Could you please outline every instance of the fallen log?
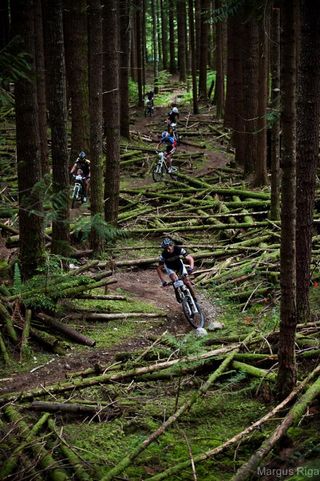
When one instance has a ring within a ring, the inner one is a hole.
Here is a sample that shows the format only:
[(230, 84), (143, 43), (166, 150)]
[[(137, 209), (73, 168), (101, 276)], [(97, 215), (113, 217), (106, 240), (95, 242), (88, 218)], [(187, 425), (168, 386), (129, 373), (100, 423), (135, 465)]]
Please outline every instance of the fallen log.
[(0, 330), (0, 349), (4, 363), (7, 366), (11, 364), (11, 359), (8, 352), (4, 341)]
[(65, 318), (72, 319), (79, 319), (96, 320), (105, 321), (117, 319), (138, 318), (154, 318), (165, 317), (168, 315), (165, 313), (153, 313), (135, 312), (129, 313), (131, 312), (123, 313), (95, 313), (86, 312), (82, 313), (76, 313), (68, 314)]
[[(16, 411), (12, 405), (4, 406), (4, 412), (11, 422), (14, 422), (18, 428), (21, 436), (25, 436), (25, 440), (23, 444), (15, 450), (13, 457), (10, 457), (10, 472), (12, 472), (19, 460), (19, 453), (27, 447), (30, 448), (34, 455), (38, 460), (39, 466), (46, 471), (50, 480), (55, 481), (66, 481), (69, 479), (65, 471), (57, 467), (57, 462), (47, 450), (42, 443), (37, 442), (37, 438), (35, 436), (35, 432), (37, 433), (47, 419), (48, 415), (44, 415), (39, 422), (41, 421), (41, 425), (35, 431), (35, 426), (30, 432), (30, 428), (22, 418), (20, 414)], [(9, 469), (9, 459), (1, 469), (0, 473), (1, 479), (4, 479), (2, 472), (6, 473)], [(14, 465), (13, 470), (12, 465)]]
[(188, 401), (187, 401), (154, 432), (127, 455), (113, 468), (104, 476), (99, 481), (110, 481), (124, 471), (133, 461), (136, 458), (153, 442), (158, 438), (185, 412), (190, 409), (195, 402), (205, 394), (213, 383), (225, 370), (232, 360), (235, 353), (235, 351), (228, 355), (224, 361), (220, 365), (218, 369), (211, 374), (206, 382), (200, 387), (199, 391), (194, 393)]
[(231, 344), (231, 345), (204, 353), (199, 356), (190, 356), (154, 364), (148, 366), (115, 373), (108, 373), (98, 376), (81, 379), (75, 379), (69, 382), (58, 383), (44, 388), (36, 388), (30, 391), (9, 393), (0, 396), (0, 403), (4, 403), (15, 400), (26, 401), (36, 397), (78, 389), (80, 389), (100, 384), (123, 380), (151, 372), (163, 370), (179, 363), (192, 362), (203, 359), (206, 359), (228, 353), (240, 346), (237, 344)]
[[(286, 399), (279, 404), (264, 416), (252, 424), (244, 430), (231, 438), (219, 446), (194, 456), (193, 461), (195, 464), (206, 460), (224, 451), (233, 445), (238, 445), (239, 442), (247, 438), (250, 433), (259, 428), (263, 424), (286, 407), (308, 384), (320, 371), (320, 364), (288, 395)], [(192, 460), (189, 458), (186, 460), (178, 463), (162, 472), (148, 478), (148, 481), (160, 481), (171, 477), (176, 473), (180, 472), (191, 465)]]
[(69, 338), (81, 344), (93, 347), (96, 343), (96, 341), (76, 331), (76, 330), (52, 317), (43, 313), (39, 313), (35, 316), (42, 320), (51, 327), (58, 331), (62, 333)]
[(274, 381), (276, 380), (276, 375), (275, 373), (271, 373), (263, 369), (258, 368), (239, 361), (234, 361), (232, 365), (235, 369), (239, 370), (256, 377), (261, 377), (264, 379), (266, 379)]
[(22, 332), (21, 344), (20, 353), (20, 361), (28, 357), (30, 353), (28, 345), (28, 341), (30, 333), (30, 326), (31, 322), (32, 312), (30, 309), (27, 309), (25, 315), (25, 320)]
[(12, 316), (9, 313), (5, 306), (0, 302), (0, 318), (4, 323), (7, 332), (9, 336), (14, 343), (17, 343), (18, 339), (17, 334), (14, 327), (13, 322)]
[(271, 450), (281, 437), (285, 435), (291, 425), (295, 425), (299, 422), (305, 411), (310, 404), (320, 393), (320, 376), (307, 390), (290, 410), (286, 416), (271, 435), (263, 442), (261, 446), (250, 458), (245, 464), (240, 467), (235, 475), (231, 479), (231, 481), (244, 481), (250, 477), (254, 473), (256, 473), (256, 469), (262, 461)]
[(60, 448), (65, 457), (69, 462), (73, 469), (76, 475), (76, 479), (83, 481), (91, 481), (92, 477), (85, 471), (83, 467), (80, 459), (74, 450), (72, 450), (68, 444), (58, 431), (58, 430), (53, 419), (48, 419), (48, 427), (53, 434), (61, 441)]
[(31, 404), (24, 406), (24, 409), (37, 411), (54, 412), (67, 413), (72, 414), (76, 414), (93, 415), (105, 412), (108, 410), (110, 411), (110, 406), (102, 406), (98, 404), (93, 405), (89, 405), (74, 403), (44, 402), (46, 401), (33, 401)]

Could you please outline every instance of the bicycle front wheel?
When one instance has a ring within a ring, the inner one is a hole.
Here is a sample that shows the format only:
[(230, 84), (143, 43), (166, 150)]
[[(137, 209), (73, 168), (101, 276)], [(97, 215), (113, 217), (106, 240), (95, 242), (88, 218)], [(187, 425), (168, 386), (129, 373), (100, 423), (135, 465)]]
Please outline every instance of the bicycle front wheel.
[(159, 182), (163, 180), (164, 174), (164, 168), (159, 166), (160, 165), (156, 165), (152, 173), (153, 179), (155, 182)]
[(191, 325), (195, 329), (204, 327), (205, 322), (205, 318), (203, 313), (200, 307), (197, 302), (192, 299), (189, 295), (183, 299), (182, 304), (183, 311), (186, 318)]

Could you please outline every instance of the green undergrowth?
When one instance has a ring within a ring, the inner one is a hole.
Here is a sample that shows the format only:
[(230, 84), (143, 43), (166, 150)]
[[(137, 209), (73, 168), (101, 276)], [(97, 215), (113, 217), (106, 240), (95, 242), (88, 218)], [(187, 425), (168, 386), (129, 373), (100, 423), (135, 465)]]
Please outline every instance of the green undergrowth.
[[(145, 451), (125, 472), (126, 479), (141, 480), (178, 462), (189, 458), (189, 446), (194, 456), (215, 447), (242, 430), (266, 412), (268, 408), (256, 400), (250, 390), (241, 391), (241, 384), (231, 385), (231, 391), (222, 385), (216, 386), (186, 414)], [(191, 382), (186, 382), (181, 386), (177, 380), (173, 383), (138, 385), (126, 395), (126, 402), (131, 401), (131, 409), (135, 406), (135, 411), (121, 418), (98, 424), (83, 425), (73, 423), (65, 426), (64, 432), (69, 443), (80, 449), (84, 458), (95, 467), (98, 476), (105, 474), (109, 468), (121, 460), (132, 449), (152, 433), (166, 419), (184, 402), (189, 399)], [(230, 478), (234, 469), (261, 439), (263, 435), (259, 432), (253, 434), (248, 445), (238, 450), (235, 459), (228, 452), (217, 459), (204, 462), (196, 465), (198, 480), (218, 481)], [(188, 469), (170, 478), (170, 480), (182, 480), (191, 479), (191, 469)], [(263, 431), (271, 429), (269, 424)], [(254, 381), (250, 389), (254, 389)]]

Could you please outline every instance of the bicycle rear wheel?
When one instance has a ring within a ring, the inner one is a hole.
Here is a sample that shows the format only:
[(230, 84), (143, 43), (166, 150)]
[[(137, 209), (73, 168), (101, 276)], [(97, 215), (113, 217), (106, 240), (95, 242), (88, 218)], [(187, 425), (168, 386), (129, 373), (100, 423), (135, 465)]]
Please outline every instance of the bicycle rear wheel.
[[(197, 302), (192, 299), (190, 295), (188, 295), (183, 299), (182, 304), (182, 306), (184, 314), (186, 318), (191, 325), (195, 329), (204, 327), (205, 322), (205, 318), (203, 313), (200, 307)], [(194, 307), (196, 307), (197, 311), (198, 312), (194, 312)]]

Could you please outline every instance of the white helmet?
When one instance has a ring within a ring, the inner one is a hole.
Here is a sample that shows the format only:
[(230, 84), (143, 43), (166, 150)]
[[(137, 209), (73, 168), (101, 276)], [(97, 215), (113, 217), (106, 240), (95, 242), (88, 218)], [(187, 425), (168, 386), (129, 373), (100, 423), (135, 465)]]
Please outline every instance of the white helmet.
[(178, 113), (178, 108), (177, 107), (173, 107), (172, 110), (173, 113)]

